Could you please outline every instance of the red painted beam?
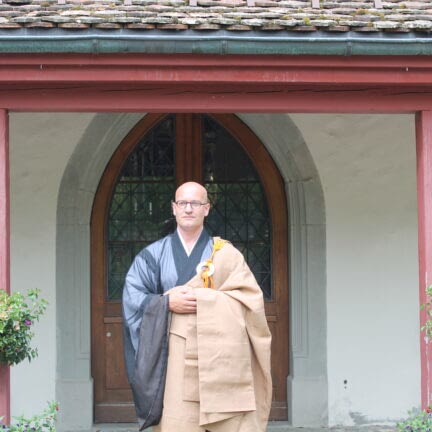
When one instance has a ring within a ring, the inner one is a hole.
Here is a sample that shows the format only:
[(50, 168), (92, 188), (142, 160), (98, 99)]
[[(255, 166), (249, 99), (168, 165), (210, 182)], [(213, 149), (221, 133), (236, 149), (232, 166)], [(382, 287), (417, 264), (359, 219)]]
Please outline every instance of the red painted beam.
[(31, 88), (15, 88), (10, 84), (7, 89), (0, 86), (0, 95), (2, 103), (11, 111), (46, 112), (207, 112), (222, 113), (226, 112), (271, 113), (414, 113), (420, 110), (432, 110), (432, 88), (418, 88), (407, 90), (400, 86), (382, 89), (368, 88), (325, 88), (313, 86), (306, 86), (296, 89), (270, 86), (221, 86), (215, 87), (202, 85), (190, 86), (179, 83), (171, 86), (85, 86), (79, 85), (71, 86)]
[[(10, 223), (9, 218), (10, 212), (9, 207), (10, 203), (9, 192), (9, 154), (8, 131), (8, 114), (6, 110), (0, 108), (0, 287), (10, 293)], [(4, 416), (7, 423), (10, 423), (10, 373), (8, 367), (0, 365), (0, 416)]]
[[(417, 167), (418, 214), (418, 237), (419, 259), (419, 280), (420, 304), (425, 303), (426, 299), (425, 288), (432, 284), (432, 170), (432, 111), (423, 112), (417, 113), (416, 118)], [(429, 341), (422, 332), (420, 341), (421, 353), (421, 386), (422, 408), (427, 407), (432, 401), (432, 341)], [(420, 316), (420, 321), (422, 325), (426, 321), (427, 316), (425, 311), (421, 311)]]
[(356, 57), (314, 56), (271, 56), (174, 55), (147, 54), (97, 55), (60, 54), (56, 55), (5, 55), (0, 56), (0, 83), (24, 83), (36, 85), (43, 83), (116, 83), (155, 84), (189, 83), (222, 84), (231, 83), (256, 85), (261, 84), (276, 84), (299, 85), (307, 84), (340, 86), (347, 85), (400, 85), (429, 86), (432, 81), (432, 57), (393, 57), (371, 56)]
[(357, 57), (313, 56), (265, 56), (265, 62), (258, 56), (174, 55), (80, 55), (76, 54), (48, 55), (14, 55), (0, 56), (0, 95), (3, 105), (14, 111), (87, 111), (110, 112), (114, 111), (181, 112), (288, 112), (319, 113), (410, 113), (432, 110), (432, 57), (384, 57), (379, 56)]
[(109, 112), (115, 111), (180, 112), (292, 112), (315, 113), (410, 113), (432, 110), (432, 57), (384, 57), (380, 56), (356, 57), (316, 56), (265, 56), (265, 63), (262, 56), (172, 55), (81, 55), (77, 54), (47, 55), (14, 55), (0, 56), (0, 95), (3, 105), (14, 111), (86, 111)]

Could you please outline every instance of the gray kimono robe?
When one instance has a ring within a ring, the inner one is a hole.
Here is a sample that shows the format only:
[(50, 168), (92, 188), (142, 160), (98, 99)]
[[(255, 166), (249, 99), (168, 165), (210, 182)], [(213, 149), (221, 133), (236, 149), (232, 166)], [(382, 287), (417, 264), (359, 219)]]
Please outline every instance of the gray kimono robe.
[(196, 273), (196, 268), (199, 263), (207, 259), (212, 254), (213, 240), (204, 229), (191, 253), (188, 257), (176, 232), (150, 245), (141, 251), (135, 258), (127, 274), (123, 294), (124, 343), (125, 359), (127, 374), (134, 396), (135, 405), (140, 426), (140, 430), (153, 424), (157, 424), (160, 418), (158, 412), (162, 410), (163, 394), (166, 373), (168, 318), (168, 298), (162, 294), (175, 286), (185, 285)]

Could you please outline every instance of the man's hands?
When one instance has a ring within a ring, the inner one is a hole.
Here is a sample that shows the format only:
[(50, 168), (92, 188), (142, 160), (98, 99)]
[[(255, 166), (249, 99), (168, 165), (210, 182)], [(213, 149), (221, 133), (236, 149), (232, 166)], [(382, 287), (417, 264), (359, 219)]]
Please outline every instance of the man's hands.
[(196, 298), (193, 289), (189, 288), (186, 286), (179, 286), (171, 289), (164, 294), (169, 295), (169, 310), (175, 313), (183, 314), (187, 314), (196, 313)]

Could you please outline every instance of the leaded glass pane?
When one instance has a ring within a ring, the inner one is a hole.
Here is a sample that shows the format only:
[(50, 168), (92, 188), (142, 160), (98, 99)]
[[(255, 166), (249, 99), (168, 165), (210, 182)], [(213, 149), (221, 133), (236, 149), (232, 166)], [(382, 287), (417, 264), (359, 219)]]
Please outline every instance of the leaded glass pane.
[(107, 300), (117, 300), (121, 298), (125, 275), (135, 255), (144, 247), (160, 238), (166, 234), (167, 225), (171, 220), (171, 207), (170, 203), (175, 190), (175, 120), (171, 114), (149, 132), (138, 144), (125, 163), (119, 177), (112, 196), (108, 224), (108, 277)]
[(271, 299), (272, 295), (271, 266), (271, 226), (266, 198), (258, 175), (249, 158), (239, 143), (222, 127), (208, 116), (203, 116), (203, 170), (204, 180), (212, 205), (212, 209), (206, 221), (206, 227), (211, 235), (219, 235), (229, 240), (243, 253), (261, 288), (266, 299)]

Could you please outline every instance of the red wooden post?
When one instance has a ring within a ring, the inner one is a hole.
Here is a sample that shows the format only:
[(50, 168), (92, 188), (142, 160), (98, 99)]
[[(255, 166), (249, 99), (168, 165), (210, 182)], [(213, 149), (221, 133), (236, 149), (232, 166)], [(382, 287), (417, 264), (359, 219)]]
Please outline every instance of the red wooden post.
[[(424, 303), (426, 300), (425, 288), (432, 284), (432, 111), (423, 111), (416, 114), (417, 177), (418, 209), (418, 237), (419, 259), (419, 277), (420, 303)], [(420, 340), (421, 356), (421, 387), (422, 407), (425, 408), (432, 402), (432, 360), (432, 342), (427, 339), (422, 331)], [(420, 315), (421, 325), (427, 319), (425, 311), (421, 311)]]
[[(8, 127), (8, 113), (5, 109), (0, 109), (0, 287), (10, 293), (10, 247), (9, 196), (9, 150)], [(0, 416), (5, 416), (4, 420), (8, 423), (10, 422), (10, 374), (9, 367), (0, 365)]]

